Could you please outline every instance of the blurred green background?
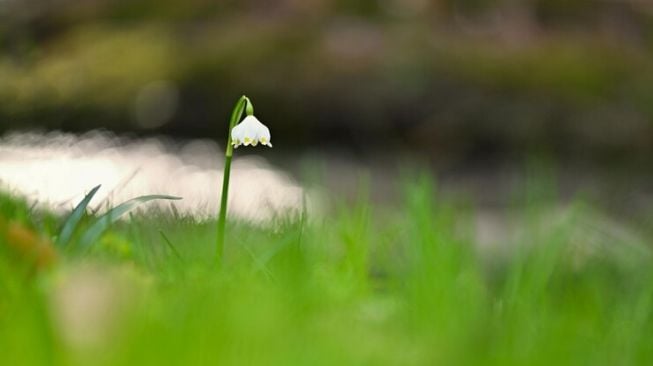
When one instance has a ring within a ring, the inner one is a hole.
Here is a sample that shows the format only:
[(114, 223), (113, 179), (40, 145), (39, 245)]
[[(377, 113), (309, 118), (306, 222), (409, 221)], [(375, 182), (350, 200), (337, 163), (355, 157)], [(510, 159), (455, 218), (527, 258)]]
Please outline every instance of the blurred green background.
[(452, 156), (462, 158), (493, 155), (509, 156), (542, 151), (563, 158), (614, 160), (651, 157), (653, 150), (653, 3), (641, 0), (284, 0), (280, 1), (140, 0), (1, 0), (0, 9), (0, 131), (40, 128), (79, 132), (99, 128), (142, 135), (161, 134), (184, 137), (224, 138), (225, 121), (237, 97), (246, 92), (254, 101), (259, 117), (272, 127), (274, 144), (288, 148), (339, 146), (356, 149), (409, 149), (428, 156)]

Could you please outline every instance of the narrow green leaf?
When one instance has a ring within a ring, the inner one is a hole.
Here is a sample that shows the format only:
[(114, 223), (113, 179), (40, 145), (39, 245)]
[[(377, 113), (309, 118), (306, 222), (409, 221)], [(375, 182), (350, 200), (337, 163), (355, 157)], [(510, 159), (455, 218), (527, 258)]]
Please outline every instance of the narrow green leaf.
[(57, 239), (56, 244), (59, 248), (60, 247), (66, 246), (69, 242), (83, 215), (86, 211), (88, 205), (101, 186), (102, 185), (98, 185), (91, 190), (78, 204), (73, 210), (66, 220), (63, 226)]
[(183, 259), (180, 254), (172, 243), (163, 231), (159, 230), (159, 232), (164, 241), (174, 254), (177, 258), (179, 260), (183, 262)]
[(113, 208), (96, 220), (87, 230), (82, 237), (80, 241), (80, 245), (82, 248), (86, 248), (93, 244), (105, 231), (123, 215), (141, 205), (150, 201), (162, 199), (165, 200), (179, 200), (182, 198), (173, 196), (161, 195), (148, 195), (138, 197), (125, 202)]

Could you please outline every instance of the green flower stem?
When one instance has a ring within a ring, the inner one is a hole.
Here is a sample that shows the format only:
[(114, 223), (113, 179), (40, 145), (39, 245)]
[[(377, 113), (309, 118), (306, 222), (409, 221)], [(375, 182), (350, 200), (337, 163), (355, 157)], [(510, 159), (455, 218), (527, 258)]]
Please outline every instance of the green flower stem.
[(223, 179), (220, 208), (218, 217), (217, 230), (216, 255), (216, 262), (219, 267), (222, 263), (223, 253), (224, 249), (225, 235), (226, 218), (228, 198), (231, 164), (233, 153), (233, 149), (231, 135), (232, 130), (240, 120), (243, 113), (248, 104), (251, 105), (248, 98), (243, 95), (236, 104), (232, 113), (229, 125), (225, 157)]

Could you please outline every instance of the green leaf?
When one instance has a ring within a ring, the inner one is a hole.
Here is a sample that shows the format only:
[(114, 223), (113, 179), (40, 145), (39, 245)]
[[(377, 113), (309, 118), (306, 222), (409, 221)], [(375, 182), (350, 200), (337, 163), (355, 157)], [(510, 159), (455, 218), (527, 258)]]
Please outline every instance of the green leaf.
[(57, 239), (56, 244), (59, 248), (60, 247), (66, 246), (69, 242), (83, 215), (86, 211), (88, 205), (101, 186), (102, 185), (98, 185), (91, 190), (78, 204), (73, 210), (66, 220), (63, 226)]
[(161, 195), (147, 195), (135, 198), (125, 202), (113, 208), (99, 218), (89, 227), (80, 240), (80, 245), (82, 248), (86, 248), (93, 244), (111, 225), (120, 219), (120, 217), (142, 204), (155, 200), (179, 200), (182, 198), (173, 196)]

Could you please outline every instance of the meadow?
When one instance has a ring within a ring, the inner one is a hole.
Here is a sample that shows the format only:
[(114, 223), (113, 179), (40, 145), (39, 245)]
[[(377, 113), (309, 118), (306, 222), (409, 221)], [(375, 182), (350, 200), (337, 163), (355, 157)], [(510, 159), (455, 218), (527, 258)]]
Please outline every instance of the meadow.
[(491, 253), (479, 249), (471, 220), (474, 204), (457, 202), (438, 193), (436, 178), (417, 173), (404, 179), (401, 196), (397, 203), (382, 204), (369, 201), (364, 184), (355, 203), (335, 198), (326, 212), (281, 212), (271, 223), (257, 225), (229, 218), (223, 264), (215, 264), (216, 222), (168, 212), (147, 211), (131, 214), (116, 223), (88, 246), (82, 245), (81, 233), (93, 223), (94, 212), (84, 214), (66, 246), (56, 244), (66, 217), (42, 210), (7, 194), (0, 195), (0, 365), (195, 365), (199, 364), (328, 365), (644, 365), (653, 363), (653, 319), (653, 269), (647, 244), (610, 234), (610, 227), (578, 230), (601, 210), (578, 198), (553, 215), (549, 207), (556, 199), (555, 183), (540, 181), (516, 195), (510, 214), (520, 229)]

